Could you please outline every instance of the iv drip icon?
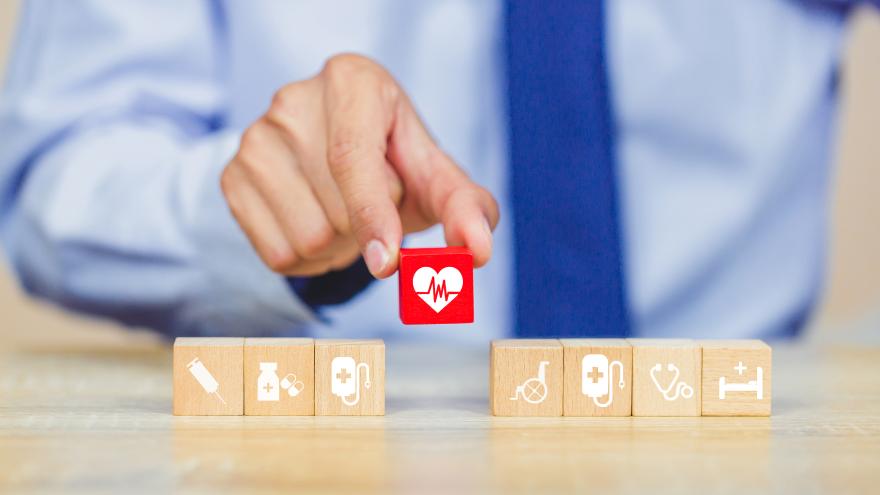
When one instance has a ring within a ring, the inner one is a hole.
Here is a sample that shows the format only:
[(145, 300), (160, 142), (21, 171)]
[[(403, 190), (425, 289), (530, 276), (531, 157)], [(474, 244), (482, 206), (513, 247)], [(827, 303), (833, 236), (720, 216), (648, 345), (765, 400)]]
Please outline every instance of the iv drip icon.
[[(625, 386), (623, 365), (621, 361), (609, 361), (608, 357), (602, 354), (589, 354), (584, 356), (581, 367), (582, 375), (582, 394), (591, 398), (597, 407), (606, 408), (613, 402), (615, 386), (612, 382), (612, 375), (616, 372), (617, 386), (621, 391)], [(603, 402), (600, 398), (608, 396)]]
[(340, 398), (345, 405), (350, 406), (354, 406), (358, 404), (361, 396), (361, 382), (366, 390), (371, 387), (369, 364), (363, 363), (356, 363), (354, 358), (346, 356), (338, 356), (333, 359), (331, 363), (331, 392)]

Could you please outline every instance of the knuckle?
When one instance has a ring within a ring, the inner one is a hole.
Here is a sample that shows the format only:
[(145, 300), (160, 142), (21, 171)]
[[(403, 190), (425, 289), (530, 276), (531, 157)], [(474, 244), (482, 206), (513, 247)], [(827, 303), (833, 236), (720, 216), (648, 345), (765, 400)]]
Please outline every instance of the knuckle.
[(279, 133), (282, 138), (282, 142), (286, 144), (290, 150), (295, 152), (313, 146), (316, 140), (314, 134), (310, 133), (306, 123), (300, 118), (288, 115), (275, 115), (267, 114), (266, 119), (268, 125), (272, 126), (273, 130)]
[(277, 273), (282, 273), (288, 271), (296, 265), (297, 258), (295, 253), (291, 246), (286, 246), (282, 247), (276, 247), (263, 254), (264, 261), (271, 270)]
[(238, 155), (243, 161), (246, 159), (251, 158), (256, 151), (261, 149), (265, 142), (264, 132), (259, 121), (244, 130), (241, 136), (239, 146)]
[(268, 145), (262, 125), (254, 124), (243, 132), (241, 140), (241, 145), (236, 156), (236, 160), (244, 173), (252, 176), (259, 173), (263, 167), (266, 156), (266, 152)]
[(334, 174), (341, 174), (344, 178), (348, 171), (356, 166), (358, 160), (364, 156), (365, 152), (365, 147), (357, 137), (355, 131), (347, 128), (343, 128), (338, 130), (332, 141), (328, 144), (326, 157), (328, 165)]
[(262, 168), (260, 165), (261, 161), (258, 156), (258, 152), (254, 151), (248, 151), (244, 152), (240, 152), (238, 156), (240, 165), (243, 172), (252, 181), (255, 177), (259, 177)]
[(377, 91), (378, 95), (387, 101), (398, 96), (400, 90), (389, 73), (379, 64), (367, 57), (361, 55), (349, 53), (343, 53), (332, 57), (327, 60), (323, 69), (322, 74), (333, 88), (356, 86), (360, 88), (371, 88)]
[(301, 89), (300, 83), (292, 83), (284, 86), (274, 93), (271, 100), (268, 113), (273, 114), (288, 114), (295, 113), (299, 104)]
[(349, 127), (342, 127), (336, 131), (326, 148), (326, 160), (329, 168), (339, 182), (349, 178), (353, 171), (358, 165), (376, 157), (383, 157), (387, 154), (382, 143), (369, 143), (356, 129)]
[(232, 189), (235, 181), (231, 171), (232, 164), (228, 164), (224, 169), (220, 177), (220, 184), (221, 190), (226, 198), (229, 203)]
[(340, 130), (334, 140), (328, 145), (327, 152), (327, 160), (329, 167), (336, 168), (342, 167), (348, 164), (353, 154), (357, 152), (358, 145), (350, 136), (348, 131), (344, 130)]
[(306, 83), (294, 83), (286, 86), (275, 93), (269, 108), (262, 119), (266, 127), (282, 134), (287, 142), (298, 143), (304, 145), (313, 141), (315, 136), (310, 136), (309, 130), (311, 125), (313, 134), (315, 126), (314, 121), (316, 117), (314, 103), (309, 103), (308, 98), (314, 99), (313, 94), (305, 95), (308, 91)]
[(343, 255), (335, 257), (330, 263), (330, 270), (337, 271), (342, 270), (352, 265), (357, 258), (359, 252), (355, 250), (354, 254)]
[(328, 213), (331, 223), (338, 234), (344, 236), (350, 234), (351, 228), (349, 218), (344, 205), (332, 209)]
[(349, 74), (353, 71), (361, 70), (376, 64), (371, 60), (365, 56), (354, 53), (340, 53), (327, 59), (323, 68), (323, 72), (328, 75), (333, 76)]
[(313, 258), (319, 255), (331, 245), (335, 237), (335, 232), (328, 222), (322, 222), (312, 227), (311, 230), (300, 236), (298, 240), (297, 250), (304, 258)]
[(242, 222), (242, 218), (243, 208), (239, 199), (235, 194), (226, 194), (226, 201), (230, 212), (235, 219), (240, 225)]
[(376, 83), (379, 94), (383, 101), (389, 104), (398, 100), (401, 95), (401, 90), (397, 83), (389, 76), (391, 75), (383, 74), (387, 77), (381, 77)]
[(236, 193), (238, 180), (234, 175), (234, 174), (228, 166), (221, 175), (220, 184), (229, 211), (236, 220), (240, 222), (242, 216), (243, 208), (241, 201), (240, 195)]
[(365, 238), (371, 224), (377, 217), (379, 213), (379, 208), (372, 203), (363, 201), (356, 201), (354, 206), (351, 210), (351, 222), (353, 232), (357, 238)]

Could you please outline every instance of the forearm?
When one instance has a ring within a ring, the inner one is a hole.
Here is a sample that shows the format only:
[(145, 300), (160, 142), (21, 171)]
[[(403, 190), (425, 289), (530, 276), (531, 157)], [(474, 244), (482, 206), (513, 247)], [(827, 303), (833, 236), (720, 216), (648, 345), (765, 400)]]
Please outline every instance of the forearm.
[(236, 132), (217, 132), (189, 142), (174, 134), (163, 121), (114, 121), (77, 131), (39, 156), (21, 186), (3, 232), (6, 250), (26, 290), (76, 310), (108, 316), (133, 325), (149, 326), (173, 334), (263, 334), (300, 327), (313, 318), (308, 308), (297, 299), (282, 278), (264, 267), (232, 219), (219, 191), (219, 173), (239, 142)]

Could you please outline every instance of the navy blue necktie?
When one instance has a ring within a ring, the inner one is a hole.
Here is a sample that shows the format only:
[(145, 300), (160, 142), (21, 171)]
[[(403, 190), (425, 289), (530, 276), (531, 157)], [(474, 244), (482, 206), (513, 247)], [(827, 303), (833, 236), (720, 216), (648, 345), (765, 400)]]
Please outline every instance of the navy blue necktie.
[(612, 126), (604, 52), (604, 25), (603, 2), (596, 0), (512, 1), (507, 4), (507, 57), (509, 92), (510, 152), (515, 230), (516, 330), (518, 336), (627, 336), (629, 328), (625, 306), (612, 144)]

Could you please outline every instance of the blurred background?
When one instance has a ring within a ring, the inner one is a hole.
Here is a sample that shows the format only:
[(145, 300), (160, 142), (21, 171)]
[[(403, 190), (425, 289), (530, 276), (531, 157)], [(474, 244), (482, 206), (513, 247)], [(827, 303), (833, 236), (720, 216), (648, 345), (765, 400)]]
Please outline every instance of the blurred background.
[[(822, 300), (805, 335), (808, 340), (880, 342), (880, 276), (880, 146), (880, 37), (880, 14), (866, 7), (851, 17), (842, 71), (842, 102), (834, 163), (835, 180), (832, 196), (832, 231), (829, 239), (826, 286)], [(40, 343), (43, 347), (48, 340), (87, 347), (153, 342), (157, 338), (148, 332), (130, 332), (109, 323), (67, 314), (44, 303), (30, 300), (21, 294), (4, 261), (0, 266), (0, 311), (3, 315), (0, 331), (0, 347), (13, 343), (18, 346)], [(0, 81), (4, 72), (14, 34), (21, 0), (0, 0)]]

